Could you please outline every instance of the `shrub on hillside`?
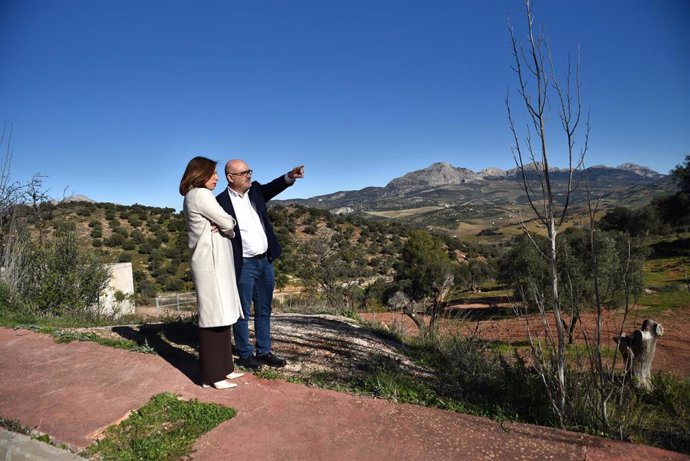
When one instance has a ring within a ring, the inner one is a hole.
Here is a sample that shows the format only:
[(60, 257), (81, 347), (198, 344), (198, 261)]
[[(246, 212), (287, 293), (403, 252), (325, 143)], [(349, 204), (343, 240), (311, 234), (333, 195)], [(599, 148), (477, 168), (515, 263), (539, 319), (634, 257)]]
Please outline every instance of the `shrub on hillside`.
[(75, 315), (85, 314), (89, 315), (91, 307), (97, 305), (101, 294), (106, 287), (110, 277), (109, 271), (101, 258), (91, 251), (80, 246), (74, 226), (57, 230), (55, 238), (42, 244), (31, 242), (27, 245), (26, 254), (21, 270), (26, 274), (19, 288), (21, 296), (32, 308), (41, 313), (56, 315), (70, 314)]

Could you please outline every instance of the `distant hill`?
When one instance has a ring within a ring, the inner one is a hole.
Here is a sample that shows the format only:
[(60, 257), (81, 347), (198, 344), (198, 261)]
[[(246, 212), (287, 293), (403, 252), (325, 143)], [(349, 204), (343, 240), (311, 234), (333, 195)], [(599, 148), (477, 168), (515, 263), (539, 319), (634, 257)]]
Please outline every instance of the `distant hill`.
[[(95, 203), (85, 200), (65, 200), (54, 205), (40, 207), (38, 213), (29, 206), (19, 206), (16, 216), (36, 240), (51, 240), (59, 229), (74, 228), (83, 247), (92, 249), (110, 262), (132, 262), (137, 304), (153, 305), (156, 293), (193, 291), (193, 286), (189, 265), (189, 248), (183, 214), (172, 209), (135, 205), (129, 206), (110, 203)], [(377, 222), (354, 215), (336, 216), (321, 209), (292, 206), (287, 207), (275, 206), (269, 210), (274, 229), (283, 246), (284, 256), (276, 261), (277, 278), (279, 286), (304, 273), (304, 264), (313, 264), (324, 256), (323, 247), (340, 252), (348, 264), (347, 276), (356, 279), (374, 279), (378, 277), (390, 277), (394, 261), (410, 228), (395, 221)], [(463, 255), (469, 252), (463, 248)]]
[(76, 194), (72, 195), (59, 199), (54, 199), (50, 201), (53, 205), (57, 205), (61, 203), (69, 203), (84, 202), (94, 204), (98, 202), (84, 195)]
[[(503, 170), (496, 168), (487, 168), (478, 172), (465, 168), (453, 166), (445, 162), (437, 162), (423, 169), (411, 172), (392, 180), (385, 187), (369, 187), (354, 191), (341, 191), (315, 197), (282, 201), (337, 211), (371, 211), (394, 210), (470, 202), (476, 204), (499, 205), (520, 204), (522, 195), (519, 169)], [(614, 168), (600, 165), (588, 168), (581, 174), (576, 174), (575, 180), (579, 183), (575, 197), (576, 203), (584, 198), (585, 186), (583, 180), (586, 176), (592, 195), (611, 205), (639, 206), (645, 204), (654, 196), (670, 193), (674, 188), (670, 178), (643, 166), (627, 163)], [(557, 189), (563, 189), (567, 180), (567, 169), (551, 168), (551, 177)], [(536, 173), (529, 171), (529, 179), (537, 179)]]
[(81, 202), (96, 203), (96, 201), (84, 195), (77, 194), (66, 198), (62, 201), (69, 202)]

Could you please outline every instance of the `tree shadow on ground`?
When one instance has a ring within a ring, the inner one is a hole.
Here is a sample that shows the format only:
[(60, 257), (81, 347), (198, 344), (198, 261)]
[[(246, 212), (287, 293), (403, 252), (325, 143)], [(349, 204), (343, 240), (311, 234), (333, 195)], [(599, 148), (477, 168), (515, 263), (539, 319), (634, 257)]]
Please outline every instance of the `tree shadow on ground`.
[(515, 308), (508, 308), (495, 306), (477, 307), (465, 307), (462, 305), (455, 305), (444, 308), (442, 314), (441, 314), (444, 318), (463, 319), (470, 321), (489, 320), (489, 319), (496, 320), (515, 317), (517, 312), (524, 314), (527, 312), (521, 307), (518, 312)]
[(651, 245), (652, 253), (648, 259), (655, 259), (675, 257), (690, 256), (690, 238), (679, 238), (673, 241), (663, 241)]
[(127, 339), (135, 342), (141, 346), (147, 345), (159, 356), (176, 368), (196, 384), (201, 382), (200, 372), (198, 362), (198, 350), (197, 327), (190, 322), (175, 321), (171, 322), (151, 324), (146, 324), (138, 326), (121, 326), (113, 327), (112, 331)]

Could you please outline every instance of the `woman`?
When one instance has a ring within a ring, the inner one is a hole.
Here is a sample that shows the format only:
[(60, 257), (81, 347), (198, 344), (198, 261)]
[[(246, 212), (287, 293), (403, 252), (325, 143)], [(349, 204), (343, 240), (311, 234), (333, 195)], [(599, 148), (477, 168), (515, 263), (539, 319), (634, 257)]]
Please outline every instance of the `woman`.
[(217, 389), (225, 389), (237, 386), (227, 380), (240, 377), (244, 373), (235, 373), (233, 363), (231, 349), (231, 326), (243, 315), (236, 284), (232, 250), (230, 240), (234, 235), (235, 220), (220, 207), (211, 191), (215, 189), (218, 179), (215, 161), (202, 157), (195, 157), (188, 164), (180, 183), (179, 190), (184, 199), (183, 211), (185, 218), (191, 255), (191, 268), (193, 281), (196, 288), (199, 319), (199, 355), (203, 387), (213, 386)]

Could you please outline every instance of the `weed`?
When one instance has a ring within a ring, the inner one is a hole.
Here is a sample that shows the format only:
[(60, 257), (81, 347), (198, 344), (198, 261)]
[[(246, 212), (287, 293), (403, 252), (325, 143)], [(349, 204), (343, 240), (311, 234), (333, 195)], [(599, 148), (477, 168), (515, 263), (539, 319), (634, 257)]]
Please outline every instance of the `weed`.
[(196, 439), (219, 424), (235, 416), (236, 410), (215, 404), (208, 404), (195, 401), (182, 401), (175, 394), (166, 393), (156, 395), (145, 405), (131, 414), (126, 420), (115, 426), (108, 427), (103, 439), (92, 445), (87, 449), (90, 455), (98, 456), (106, 460), (120, 460), (124, 461), (145, 459), (153, 460), (179, 459), (188, 455)]
[(119, 339), (105, 338), (93, 333), (78, 332), (66, 330), (57, 330), (52, 332), (53, 336), (58, 343), (68, 343), (74, 341), (83, 341), (94, 342), (105, 346), (138, 352), (151, 354), (155, 353), (154, 349), (150, 347), (146, 339), (144, 340), (144, 344), (141, 345), (134, 341), (125, 339)]
[(681, 378), (670, 374), (656, 373), (653, 377), (653, 391), (642, 394), (640, 399), (644, 409), (644, 416), (640, 428), (632, 437), (646, 444), (665, 448), (683, 453), (690, 453), (690, 380)]
[(22, 425), (19, 421), (10, 419), (0, 418), (0, 426), (10, 431), (30, 436), (32, 432), (28, 427)]
[(279, 371), (273, 368), (268, 368), (264, 367), (259, 371), (253, 374), (257, 377), (265, 379), (272, 380), (285, 379), (285, 375)]
[(359, 316), (358, 313), (355, 312), (350, 310), (345, 310), (341, 315), (347, 318), (349, 318), (353, 320), (359, 320)]

